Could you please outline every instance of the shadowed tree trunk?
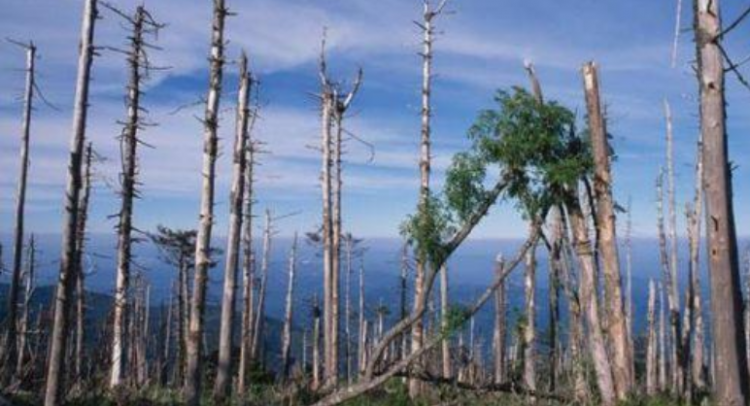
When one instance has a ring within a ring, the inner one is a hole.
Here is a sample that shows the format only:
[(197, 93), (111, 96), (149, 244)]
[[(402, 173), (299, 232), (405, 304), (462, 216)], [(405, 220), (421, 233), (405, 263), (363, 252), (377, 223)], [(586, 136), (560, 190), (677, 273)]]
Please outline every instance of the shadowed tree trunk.
[(204, 317), (209, 268), (211, 264), (211, 236), (213, 227), (216, 162), (218, 151), (218, 120), (224, 61), (224, 28), (227, 11), (224, 0), (214, 0), (213, 5), (209, 86), (204, 119), (204, 142), (200, 218), (196, 242), (194, 286), (188, 330), (187, 357), (184, 393), (184, 399), (187, 405), (192, 406), (198, 405), (200, 398), (202, 371), (202, 344), (204, 332)]
[(254, 321), (255, 261), (252, 234), (254, 195), (253, 191), (255, 158), (255, 144), (252, 138), (252, 132), (249, 132), (246, 152), (245, 185), (244, 190), (245, 194), (244, 199), (245, 208), (243, 212), (244, 217), (243, 224), (243, 304), (241, 344), (238, 377), (238, 393), (245, 393), (246, 385), (248, 385), (248, 378), (249, 368), (252, 361), (252, 341)]
[(60, 269), (56, 292), (52, 331), (50, 338), (44, 405), (49, 406), (56, 406), (63, 403), (64, 392), (63, 390), (64, 358), (67, 348), (70, 299), (73, 293), (76, 279), (77, 229), (82, 181), (81, 167), (85, 137), (91, 67), (94, 54), (93, 40), (95, 23), (97, 16), (96, 0), (85, 0), (80, 45), (73, 117), (73, 127), (70, 145), (70, 153), (65, 193), (65, 201), (62, 236)]
[(28, 351), (29, 343), (28, 337), (30, 332), (30, 309), (31, 303), (36, 287), (36, 244), (34, 235), (32, 234), (27, 245), (27, 250), (26, 269), (23, 275), (24, 290), (23, 311), (21, 315), (19, 326), (18, 355), (15, 367), (15, 378), (19, 383), (23, 383), (24, 377), (24, 371), (27, 361), (27, 352), (30, 359), (32, 354)]
[(87, 147), (84, 168), (83, 191), (78, 222), (77, 239), (77, 246), (78, 254), (76, 258), (76, 327), (75, 358), (75, 372), (76, 386), (80, 389), (83, 382), (84, 363), (85, 329), (86, 302), (85, 279), (85, 273), (83, 265), (83, 258), (86, 239), (86, 230), (88, 215), (88, 209), (92, 185), (92, 162), (93, 156), (92, 145), (90, 142)]
[(320, 370), (321, 363), (320, 356), (320, 337), (321, 311), (317, 295), (313, 299), (313, 324), (312, 357), (312, 390), (314, 391), (320, 388), (321, 383)]
[(595, 213), (599, 248), (604, 275), (605, 301), (604, 309), (608, 322), (607, 336), (612, 355), (612, 370), (617, 398), (624, 401), (633, 389), (634, 379), (632, 375), (632, 351), (629, 345), (628, 332), (624, 313), (618, 250), (617, 246), (614, 202), (612, 188), (612, 179), (609, 154), (610, 150), (606, 128), (605, 118), (602, 113), (597, 70), (595, 63), (586, 63), (583, 68), (583, 72), (588, 118), (588, 124), (595, 167), (594, 172), (594, 191), (596, 203)]
[(449, 322), (449, 295), (448, 272), (447, 266), (445, 264), (441, 272), (440, 278), (441, 318), (441, 329), (445, 337), (441, 345), (442, 365), (442, 374), (443, 378), (450, 379), (452, 376), (451, 353), (450, 348), (450, 334), (448, 334)]
[(15, 224), (13, 240), (14, 253), (11, 274), (11, 281), (8, 294), (8, 301), (6, 322), (7, 326), (5, 341), (5, 351), (1, 351), (4, 355), (4, 365), (1, 372), (3, 384), (7, 384), (13, 374), (13, 368), (18, 362), (17, 334), (18, 320), (18, 310), (24, 246), (23, 247), (24, 233), (25, 207), (27, 183), (29, 164), (29, 151), (31, 119), (35, 86), (35, 75), (36, 47), (31, 41), (26, 47), (26, 79), (24, 95), (20, 158), (21, 162), (19, 175), (15, 213)]
[[(494, 382), (501, 385), (506, 379), (506, 337), (507, 333), (506, 318), (506, 289), (504, 281), (499, 286), (495, 293), (495, 322), (493, 339), (494, 355)], [(504, 261), (502, 255), (498, 255), (495, 261), (495, 275), (497, 276), (503, 271), (504, 265)]]
[(223, 291), (219, 343), (219, 354), (216, 379), (213, 393), (215, 402), (221, 404), (225, 402), (226, 398), (230, 393), (232, 357), (234, 337), (236, 282), (239, 263), (243, 215), (244, 183), (243, 176), (245, 172), (249, 117), (249, 100), (251, 81), (248, 72), (247, 57), (243, 51), (240, 58), (239, 67), (240, 80), (238, 96), (233, 161), (233, 173), (230, 200), (230, 212)]
[(525, 388), (535, 392), (536, 388), (536, 328), (535, 324), (536, 320), (536, 247), (532, 246), (530, 250), (526, 253), (525, 264), (524, 282), (525, 294), (525, 304), (524, 321), (522, 333), (523, 363), (523, 384)]
[(721, 46), (722, 27), (719, 0), (694, 0), (695, 33), (700, 101), (700, 120), (703, 143), (703, 158), (704, 168), (703, 185), (706, 195), (706, 209), (708, 261), (710, 271), (712, 335), (715, 349), (715, 370), (714, 401), (723, 405), (743, 405), (747, 403), (749, 383), (746, 359), (745, 339), (740, 328), (742, 317), (742, 300), (732, 193), (731, 170), (728, 155), (724, 85), (724, 67)]

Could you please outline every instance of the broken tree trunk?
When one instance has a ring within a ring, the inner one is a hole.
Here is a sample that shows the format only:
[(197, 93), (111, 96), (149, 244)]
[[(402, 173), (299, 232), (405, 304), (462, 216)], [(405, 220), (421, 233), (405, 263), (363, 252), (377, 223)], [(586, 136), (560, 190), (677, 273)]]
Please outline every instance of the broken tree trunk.
[(203, 122), (204, 128), (204, 141), (200, 216), (195, 251), (195, 268), (193, 296), (191, 303), (190, 322), (188, 328), (187, 359), (184, 393), (184, 400), (190, 406), (197, 406), (200, 400), (204, 323), (204, 317), (209, 268), (211, 264), (211, 237), (214, 219), (214, 207), (216, 167), (216, 161), (218, 153), (218, 129), (220, 97), (221, 93), (224, 61), (224, 31), (225, 19), (228, 13), (224, 0), (213, 0), (213, 16), (211, 40), (210, 75), (206, 106)]
[(720, 16), (719, 0), (694, 0), (694, 18), (700, 101), (700, 120), (703, 143), (703, 159), (704, 167), (703, 186), (706, 196), (707, 240), (708, 245), (711, 295), (711, 309), (716, 366), (714, 392), (715, 402), (724, 405), (743, 405), (747, 403), (749, 384), (744, 337), (739, 328), (742, 318), (742, 301), (737, 243), (732, 198), (731, 170), (728, 155), (724, 85), (725, 70), (721, 46), (722, 26)]
[(97, 17), (97, 0), (85, 0), (79, 48), (78, 71), (76, 79), (76, 88), (73, 117), (73, 127), (70, 145), (70, 153), (66, 186), (59, 278), (57, 286), (52, 331), (50, 339), (44, 406), (56, 406), (62, 404), (64, 395), (63, 389), (64, 359), (67, 346), (70, 299), (73, 293), (76, 274), (75, 263), (77, 252), (76, 246), (81, 184), (81, 167), (85, 137), (91, 67), (94, 54), (94, 47), (93, 43), (95, 22)]
[(604, 307), (608, 322), (607, 336), (612, 355), (612, 370), (617, 398), (622, 401), (628, 397), (633, 388), (635, 378), (631, 375), (633, 359), (627, 332), (626, 320), (623, 310), (623, 302), (615, 219), (615, 205), (613, 197), (610, 152), (605, 118), (602, 111), (599, 88), (599, 82), (596, 65), (592, 62), (584, 65), (583, 72), (590, 136), (595, 167), (594, 172), (594, 191), (596, 203), (595, 211), (599, 250), (603, 266), (606, 303)]
[(240, 58), (239, 66), (240, 81), (238, 95), (233, 161), (232, 185), (230, 195), (230, 214), (226, 253), (219, 342), (219, 355), (217, 367), (217, 373), (213, 394), (215, 402), (219, 404), (223, 403), (230, 392), (234, 334), (236, 283), (239, 264), (241, 238), (243, 215), (243, 204), (245, 183), (242, 178), (245, 172), (249, 117), (249, 102), (251, 81), (248, 72), (247, 57), (244, 51)]
[(23, 244), (24, 236), (24, 229), (26, 193), (29, 164), (29, 151), (31, 119), (35, 86), (35, 75), (36, 47), (31, 41), (26, 47), (26, 74), (21, 139), (20, 166), (15, 213), (15, 222), (13, 246), (14, 252), (11, 274), (11, 283), (9, 289), (6, 323), (7, 327), (5, 339), (5, 351), (0, 352), (4, 354), (4, 365), (2, 369), (2, 383), (7, 384), (13, 375), (13, 368), (17, 363), (18, 347), (17, 349), (18, 305), (24, 248)]

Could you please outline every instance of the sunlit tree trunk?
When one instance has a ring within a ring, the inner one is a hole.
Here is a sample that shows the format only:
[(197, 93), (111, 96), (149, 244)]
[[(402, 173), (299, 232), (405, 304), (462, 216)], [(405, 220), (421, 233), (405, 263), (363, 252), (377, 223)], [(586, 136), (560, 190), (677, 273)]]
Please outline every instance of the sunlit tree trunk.
[[(498, 288), (495, 293), (495, 313), (493, 342), (494, 352), (494, 384), (500, 384), (506, 381), (506, 337), (507, 333), (506, 318), (506, 289), (504, 281)], [(495, 262), (495, 272), (496, 276), (503, 272), (504, 265), (502, 256), (498, 255)]]
[(651, 396), (656, 394), (658, 390), (657, 369), (657, 355), (658, 351), (657, 344), (657, 336), (655, 319), (656, 291), (656, 286), (654, 281), (650, 279), (649, 284), (648, 306), (647, 313), (647, 339), (646, 362), (646, 393)]
[(524, 283), (525, 291), (525, 322), (523, 326), (522, 342), (523, 352), (523, 383), (526, 388), (532, 391), (536, 391), (536, 382), (537, 378), (536, 373), (536, 312), (536, 247), (532, 247), (526, 254), (525, 263)]
[(252, 352), (251, 358), (256, 362), (263, 360), (263, 354), (262, 349), (264, 341), (265, 306), (270, 259), (272, 235), (272, 222), (270, 210), (266, 209), (263, 234), (263, 242), (261, 268), (260, 283), (258, 294), (257, 307), (254, 317)]
[(185, 403), (190, 406), (197, 406), (200, 400), (202, 371), (202, 344), (204, 333), (204, 318), (209, 268), (211, 264), (211, 237), (214, 219), (214, 208), (216, 165), (218, 150), (218, 125), (224, 61), (224, 28), (227, 11), (224, 0), (214, 0), (211, 41), (210, 74), (204, 120), (204, 140), (200, 218), (196, 240), (194, 285), (188, 330), (187, 357), (184, 396)]
[(285, 305), (285, 312), (282, 336), (281, 354), (282, 356), (282, 374), (285, 380), (289, 378), (291, 363), (290, 354), (291, 350), (292, 332), (292, 321), (294, 290), (297, 262), (297, 234), (295, 233), (293, 240), (289, 261), (288, 282)]
[(44, 405), (49, 406), (56, 406), (63, 403), (64, 392), (63, 388), (64, 358), (67, 346), (70, 299), (74, 290), (77, 231), (82, 173), (81, 167), (85, 137), (91, 67), (94, 54), (93, 40), (95, 23), (97, 16), (96, 0), (85, 0), (80, 43), (73, 118), (73, 127), (70, 145), (70, 153), (66, 185), (59, 279), (56, 292), (52, 331), (50, 338)]
[(248, 382), (249, 367), (252, 361), (252, 341), (254, 321), (255, 261), (252, 234), (254, 195), (253, 191), (254, 181), (255, 147), (251, 131), (248, 135), (248, 142), (246, 152), (245, 184), (243, 232), (243, 302), (242, 325), (241, 344), (238, 377), (237, 393), (245, 393)]
[(86, 303), (85, 274), (83, 267), (83, 257), (86, 238), (86, 230), (88, 215), (88, 208), (90, 199), (92, 184), (92, 164), (93, 154), (91, 142), (87, 145), (84, 169), (83, 191), (77, 228), (77, 246), (78, 254), (76, 258), (76, 330), (75, 355), (75, 374), (76, 384), (79, 389), (83, 382), (84, 362), (85, 330)]
[(711, 309), (716, 368), (714, 390), (714, 401), (723, 405), (743, 405), (747, 403), (749, 383), (746, 361), (745, 339), (739, 328), (742, 324), (742, 307), (736, 233), (732, 200), (731, 168), (728, 156), (724, 86), (724, 66), (721, 45), (722, 27), (719, 0), (694, 0), (696, 46), (700, 100), (700, 120), (702, 137), (704, 145), (703, 156), (704, 167), (703, 186), (706, 196), (707, 239), (711, 294)]
[(616, 234), (615, 213), (612, 186), (611, 164), (609, 154), (610, 150), (606, 128), (605, 118), (602, 113), (597, 70), (594, 63), (584, 64), (583, 72), (590, 136), (595, 167), (594, 172), (594, 191), (596, 203), (596, 225), (598, 229), (598, 248), (600, 252), (604, 275), (605, 302), (604, 310), (607, 315), (608, 325), (607, 334), (612, 356), (612, 371), (618, 399), (625, 400), (632, 390), (634, 382), (632, 371), (632, 351), (629, 345), (628, 332), (623, 307), (622, 285)]
[(249, 117), (250, 78), (247, 65), (247, 56), (243, 53), (240, 58), (239, 65), (240, 82), (238, 96), (233, 161), (233, 169), (230, 199), (230, 213), (225, 264), (219, 343), (219, 354), (216, 379), (214, 389), (214, 400), (221, 405), (230, 393), (236, 300), (237, 273), (239, 267), (241, 235), (242, 230), (244, 189), (245, 185), (243, 178), (245, 172)]

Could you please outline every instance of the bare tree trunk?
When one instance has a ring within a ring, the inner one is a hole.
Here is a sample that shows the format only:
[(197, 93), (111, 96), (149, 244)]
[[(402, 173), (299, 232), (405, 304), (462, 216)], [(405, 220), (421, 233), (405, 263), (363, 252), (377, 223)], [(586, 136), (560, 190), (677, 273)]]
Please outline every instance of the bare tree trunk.
[(526, 255), (525, 262), (524, 287), (525, 287), (525, 322), (523, 326), (522, 346), (523, 348), (523, 384), (525, 388), (536, 392), (536, 330), (535, 326), (536, 318), (536, 247), (533, 245)]
[(365, 307), (365, 289), (364, 270), (364, 266), (361, 264), (359, 275), (359, 315), (358, 354), (358, 364), (360, 372), (364, 372), (366, 364), (365, 350), (366, 342), (366, 330)]
[(83, 268), (83, 260), (84, 248), (86, 240), (86, 227), (88, 216), (88, 209), (90, 198), (92, 183), (92, 157), (93, 153), (91, 143), (89, 143), (86, 152), (86, 157), (84, 170), (83, 189), (83, 194), (81, 198), (80, 212), (78, 221), (77, 242), (77, 246), (78, 254), (76, 258), (76, 331), (75, 354), (75, 373), (76, 385), (79, 389), (83, 382), (85, 333), (86, 296), (85, 287), (85, 272)]
[(287, 290), (284, 322), (282, 336), (282, 344), (281, 348), (282, 358), (282, 365), (283, 371), (282, 375), (285, 379), (289, 379), (290, 370), (291, 366), (290, 355), (292, 337), (292, 333), (291, 329), (292, 325), (293, 301), (295, 277), (297, 262), (297, 233), (295, 233), (289, 260), (288, 286)]
[(667, 287), (667, 296), (669, 311), (670, 334), (669, 339), (671, 374), (671, 389), (673, 394), (680, 394), (682, 383), (683, 352), (681, 339), (682, 335), (680, 321), (680, 311), (679, 290), (677, 276), (677, 243), (674, 174), (673, 151), (673, 135), (671, 109), (666, 99), (664, 105), (667, 129), (666, 133), (667, 143), (667, 170), (669, 219), (668, 226), (668, 239), (670, 243), (669, 251)]
[(29, 151), (31, 120), (35, 83), (36, 46), (31, 41), (26, 47), (26, 80), (24, 96), (24, 105), (22, 125), (20, 158), (21, 162), (19, 174), (15, 215), (14, 244), (14, 254), (11, 272), (11, 283), (9, 288), (6, 324), (7, 328), (5, 340), (4, 363), (2, 374), (3, 383), (8, 384), (13, 374), (13, 368), (18, 362), (17, 334), (18, 320), (18, 301), (20, 293), (20, 284), (24, 251), (23, 241), (24, 237), (24, 220), (27, 183), (29, 164)]
[(629, 345), (626, 321), (623, 311), (621, 276), (617, 243), (614, 204), (612, 193), (612, 180), (605, 118), (602, 114), (597, 69), (594, 63), (584, 64), (583, 72), (590, 133), (595, 166), (594, 189), (596, 200), (596, 223), (598, 230), (598, 245), (603, 265), (606, 303), (604, 308), (607, 315), (608, 325), (607, 333), (612, 355), (612, 371), (618, 399), (625, 400), (633, 389), (634, 381), (632, 374), (632, 350)]
[(351, 278), (353, 270), (353, 250), (354, 240), (350, 233), (345, 240), (346, 254), (345, 306), (345, 331), (346, 343), (345, 347), (346, 369), (346, 374), (347, 384), (351, 385), (353, 377), (352, 341), (351, 322), (352, 315), (351, 310)]
[(67, 346), (70, 299), (73, 293), (76, 274), (75, 268), (77, 226), (79, 213), (79, 198), (81, 187), (81, 166), (85, 136), (91, 66), (94, 54), (93, 42), (95, 21), (97, 16), (96, 0), (85, 0), (80, 44), (73, 119), (73, 127), (70, 145), (70, 160), (68, 168), (62, 236), (60, 269), (55, 301), (52, 332), (50, 339), (44, 406), (56, 406), (63, 403), (63, 382), (64, 358)]
[[(580, 262), (580, 272), (579, 291), (581, 303), (588, 326), (589, 338), (589, 345), (596, 375), (596, 379), (603, 405), (614, 405), (616, 397), (611, 365), (607, 351), (606, 339), (602, 331), (599, 316), (599, 308), (595, 289), (596, 283), (595, 279), (593, 247), (589, 238), (584, 216), (577, 201), (571, 201), (568, 210), (571, 224), (574, 247)], [(572, 196), (579, 196), (576, 192)]]
[[(504, 281), (499, 286), (495, 293), (495, 309), (494, 344), (494, 383), (500, 384), (506, 381), (506, 344), (507, 328), (506, 321), (507, 317), (506, 312), (506, 286)], [(498, 255), (495, 261), (495, 275), (497, 276), (503, 271), (504, 265), (504, 261), (502, 255)]]
[(314, 296), (313, 301), (313, 319), (312, 362), (312, 390), (314, 391), (321, 387), (320, 369), (321, 365), (320, 354), (320, 339), (321, 309), (320, 309), (317, 296)]
[(658, 378), (659, 386), (659, 390), (663, 392), (667, 389), (667, 365), (666, 330), (665, 299), (663, 282), (658, 284), (659, 302), (659, 331), (658, 335), (659, 353), (659, 374)]
[(132, 241), (131, 237), (134, 200), (137, 193), (136, 189), (138, 132), (142, 125), (140, 116), (142, 109), (140, 103), (142, 78), (142, 71), (147, 68), (143, 66), (144, 26), (147, 13), (141, 5), (137, 10), (132, 22), (131, 48), (128, 55), (129, 82), (127, 88), (128, 93), (126, 101), (127, 115), (125, 126), (119, 139), (122, 153), (122, 171), (120, 175), (121, 189), (120, 193), (121, 205), (117, 229), (118, 235), (118, 245), (112, 345), (112, 354), (109, 387), (113, 389), (121, 385), (125, 374), (125, 328), (127, 315)]
[(695, 31), (700, 101), (701, 132), (704, 145), (703, 155), (704, 169), (703, 185), (706, 195), (706, 208), (711, 296), (711, 310), (716, 356), (716, 370), (714, 390), (715, 402), (724, 405), (743, 405), (747, 403), (749, 383), (746, 361), (745, 339), (739, 328), (742, 318), (742, 306), (736, 234), (732, 198), (731, 168), (728, 159), (724, 86), (724, 67), (721, 46), (722, 26), (720, 16), (719, 0), (694, 0)]
[(23, 311), (21, 315), (18, 345), (18, 355), (15, 367), (15, 378), (18, 382), (22, 382), (24, 378), (24, 370), (27, 361), (28, 339), (30, 331), (30, 308), (33, 295), (36, 289), (36, 243), (33, 233), (29, 239), (27, 250), (26, 269), (23, 275), (24, 289)]
[(243, 179), (246, 163), (246, 155), (249, 120), (249, 102), (251, 81), (247, 65), (247, 57), (243, 51), (240, 60), (240, 81), (238, 95), (233, 162), (233, 170), (230, 200), (230, 215), (226, 254), (219, 343), (219, 354), (216, 379), (213, 394), (215, 402), (219, 404), (224, 403), (230, 392), (236, 299), (237, 274), (239, 265), (240, 249), (243, 215), (243, 204), (245, 183)]
[[(404, 243), (402, 251), (400, 281), (399, 289), (400, 289), (400, 320), (404, 320), (408, 317), (407, 304), (408, 282), (408, 274), (410, 265), (409, 262), (409, 247), (408, 243)], [(408, 335), (404, 334), (400, 341), (401, 350), (399, 356), (401, 360), (408, 355)]]
[(450, 379), (452, 376), (451, 353), (450, 348), (450, 335), (448, 334), (449, 322), (449, 296), (448, 269), (446, 264), (441, 271), (440, 279), (441, 314), (441, 325), (442, 333), (445, 337), (442, 343), (441, 354), (442, 352), (442, 374), (443, 378)]
[(253, 335), (251, 359), (256, 360), (262, 360), (262, 355), (261, 348), (263, 344), (265, 316), (265, 303), (267, 287), (271, 248), (272, 222), (270, 210), (266, 209), (265, 214), (265, 224), (263, 234), (263, 241), (260, 285), (258, 294), (257, 309), (255, 313), (254, 320), (255, 324), (253, 328)]
[(179, 262), (178, 309), (178, 340), (177, 369), (176, 367), (178, 383), (184, 383), (184, 379), (186, 366), (187, 338), (187, 327), (189, 323), (189, 300), (190, 302), (188, 266), (187, 259), (181, 256)]
[(656, 290), (656, 286), (654, 280), (649, 280), (649, 289), (647, 319), (648, 324), (647, 337), (646, 366), (646, 393), (650, 396), (655, 395), (658, 391), (657, 368), (657, 355), (658, 351), (657, 344), (657, 336), (655, 318)]
[(254, 255), (252, 234), (254, 195), (253, 191), (255, 156), (255, 145), (252, 139), (252, 134), (250, 131), (248, 138), (245, 174), (244, 201), (245, 207), (243, 213), (244, 217), (243, 224), (243, 293), (242, 336), (238, 377), (238, 393), (245, 393), (248, 382), (249, 367), (252, 361), (252, 341), (254, 321), (255, 259)]
[(204, 121), (204, 147), (200, 220), (196, 242), (195, 261), (195, 277), (188, 332), (187, 361), (184, 394), (185, 402), (190, 406), (197, 406), (200, 400), (202, 363), (202, 343), (204, 332), (204, 317), (208, 276), (208, 270), (211, 264), (211, 238), (213, 223), (216, 165), (218, 149), (218, 119), (224, 60), (224, 28), (227, 11), (224, 0), (213, 0), (213, 20), (212, 27), (209, 86)]

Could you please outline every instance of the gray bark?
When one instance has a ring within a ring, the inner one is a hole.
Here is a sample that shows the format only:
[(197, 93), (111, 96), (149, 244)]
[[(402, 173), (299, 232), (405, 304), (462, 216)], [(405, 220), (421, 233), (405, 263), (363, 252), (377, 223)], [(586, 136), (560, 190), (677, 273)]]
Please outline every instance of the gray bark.
[(281, 355), (282, 353), (282, 375), (285, 380), (289, 378), (291, 366), (290, 354), (291, 350), (292, 334), (291, 327), (292, 329), (293, 306), (294, 290), (297, 262), (297, 234), (295, 233), (289, 259), (288, 284), (285, 303), (285, 312), (282, 336)]

